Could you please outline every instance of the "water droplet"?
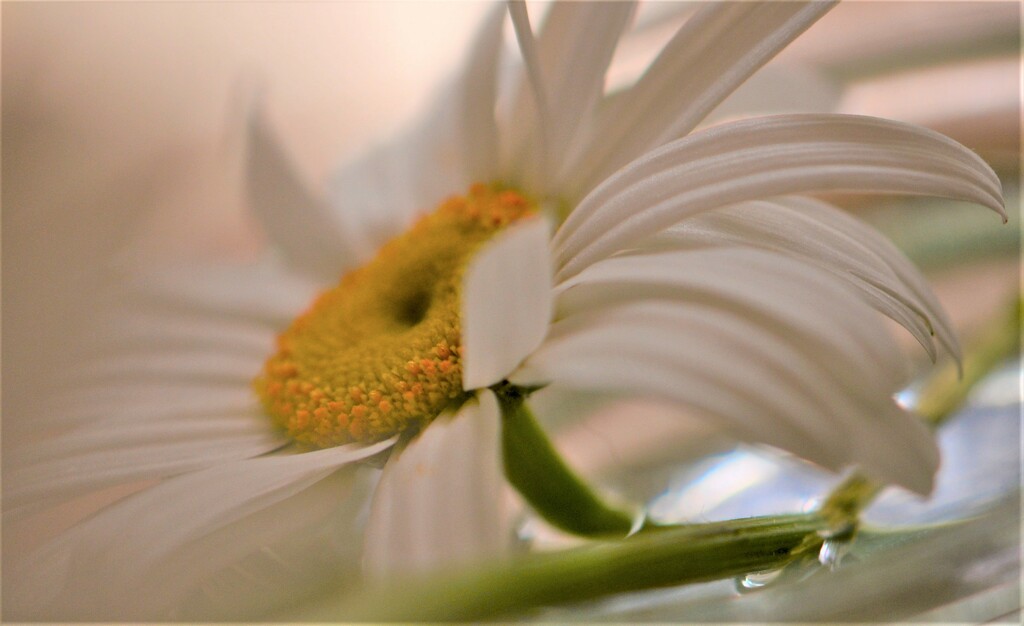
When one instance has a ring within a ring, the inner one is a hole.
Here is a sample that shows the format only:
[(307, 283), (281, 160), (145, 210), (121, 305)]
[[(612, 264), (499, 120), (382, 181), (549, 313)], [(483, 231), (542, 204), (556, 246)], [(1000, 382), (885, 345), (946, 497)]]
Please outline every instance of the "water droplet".
[(849, 522), (845, 522), (832, 528), (818, 532), (819, 536), (824, 539), (817, 559), (821, 565), (828, 566), (830, 571), (834, 571), (839, 565), (841, 560), (850, 549), (856, 529), (856, 524)]
[(748, 593), (764, 587), (770, 584), (779, 578), (784, 570), (780, 569), (757, 571), (735, 579), (737, 592), (744, 593)]
[(818, 557), (819, 563), (824, 566), (828, 566), (830, 571), (834, 571), (839, 565), (842, 559), (851, 546), (851, 542), (847, 539), (828, 538), (822, 544)]

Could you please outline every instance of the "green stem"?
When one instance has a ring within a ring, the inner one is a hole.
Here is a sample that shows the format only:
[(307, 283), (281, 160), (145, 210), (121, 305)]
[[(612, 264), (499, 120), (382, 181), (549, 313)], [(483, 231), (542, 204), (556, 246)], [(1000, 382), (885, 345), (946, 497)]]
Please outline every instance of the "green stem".
[(636, 516), (607, 504), (577, 475), (562, 460), (526, 405), (524, 391), (506, 384), (494, 388), (502, 410), (503, 420), (502, 442), (506, 478), (544, 519), (556, 527), (571, 533), (584, 536), (605, 535), (625, 536), (631, 531)]
[(453, 621), (493, 619), (546, 605), (592, 600), (612, 594), (714, 580), (779, 567), (790, 561), (808, 536), (817, 536), (828, 524), (816, 514), (803, 514), (743, 519), (671, 528), (632, 537), (624, 541), (597, 541), (583, 547), (543, 554), (525, 555), (496, 566), (431, 578), (394, 582), (383, 588), (365, 589), (351, 596), (302, 608), (301, 613), (282, 616), (286, 620), (321, 621)]

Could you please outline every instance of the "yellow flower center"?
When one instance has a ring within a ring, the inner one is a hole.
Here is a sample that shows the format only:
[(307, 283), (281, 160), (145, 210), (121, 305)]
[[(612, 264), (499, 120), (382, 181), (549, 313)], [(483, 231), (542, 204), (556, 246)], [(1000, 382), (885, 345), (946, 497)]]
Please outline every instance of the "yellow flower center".
[(475, 251), (503, 227), (535, 211), (535, 205), (514, 191), (477, 184), (463, 197), (452, 197), (420, 219), (407, 232), (386, 243), (371, 262), (343, 276), (339, 285), (325, 292), (278, 337), (276, 349), (253, 384), (267, 413), (295, 440), (319, 447), (381, 440), (412, 427), (422, 427), (462, 395), (460, 351), (460, 303), (463, 271)]

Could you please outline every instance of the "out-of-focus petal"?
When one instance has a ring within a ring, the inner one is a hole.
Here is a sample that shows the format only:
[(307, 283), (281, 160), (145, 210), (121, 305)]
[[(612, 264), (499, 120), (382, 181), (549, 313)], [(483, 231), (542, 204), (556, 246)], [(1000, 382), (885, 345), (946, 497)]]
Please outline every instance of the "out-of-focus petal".
[(255, 457), (284, 446), (288, 443), (272, 426), (253, 400), (251, 407), (232, 413), (212, 409), (205, 415), (186, 414), (158, 420), (141, 420), (127, 424), (122, 420), (104, 420), (41, 442), (24, 445), (13, 451), (6, 465), (5, 515), (16, 515), (22, 505), (36, 508), (47, 501), (77, 497), (91, 491), (116, 485), (198, 471), (216, 464)]
[(374, 495), (365, 540), (364, 567), (368, 575), (376, 578), (420, 574), (441, 568), (471, 564), (501, 556), (509, 548), (511, 539), (509, 520), (505, 510), (505, 487), (500, 454), (500, 413), (494, 393), (484, 389), (477, 398), (470, 400), (452, 417), (446, 415), (438, 418), (416, 439), (389, 460)]
[[(393, 439), (370, 446), (346, 446), (302, 454), (271, 456), (226, 463), (174, 478), (111, 505), (45, 545), (9, 573), (15, 582), (5, 590), (5, 614), (21, 619), (108, 621), (170, 619), (174, 606), (199, 585), (194, 568), (181, 567), (175, 580), (152, 575), (185, 555), (195, 560), (199, 555), (181, 550), (249, 517), (264, 513), (333, 473), (337, 468), (374, 455), (394, 444)], [(258, 544), (245, 546), (250, 550), (258, 549), (259, 535), (250, 535), (220, 544), (205, 542), (207, 562), (223, 568), (241, 555), (232, 553), (248, 541)], [(348, 501), (345, 506), (360, 507), (361, 501)]]
[(497, 138), (494, 117), (497, 64), (501, 47), (504, 7), (495, 7), (487, 18), (468, 55), (461, 74), (443, 87), (431, 108), (397, 136), (376, 146), (358, 159), (343, 165), (330, 179), (330, 201), (346, 232), (358, 239), (357, 259), (361, 262), (369, 261), (382, 244), (405, 230), (416, 217), (430, 210), (446, 197), (464, 190), (473, 182), (490, 182), (496, 174)]
[(268, 127), (261, 113), (257, 110), (251, 116), (249, 123), (249, 141), (246, 168), (246, 182), (251, 208), (263, 224), (265, 233), (295, 267), (322, 281), (331, 282), (337, 279), (345, 268), (350, 267), (358, 260), (357, 249), (353, 245), (353, 233), (346, 233), (326, 202), (309, 190), (296, 171), (295, 167), (279, 141)]
[(489, 386), (502, 380), (529, 354), (540, 344), (546, 334), (551, 315), (552, 282), (547, 221), (535, 217), (500, 234), (476, 255), (467, 270), (463, 288), (462, 318), (462, 345), (463, 387), (470, 390)]
[(941, 196), (974, 202), (990, 208), (1005, 218), (1000, 182), (992, 170), (972, 151), (941, 135), (915, 126), (868, 117), (812, 114), (775, 116), (724, 124), (676, 141), (634, 161), (596, 188), (572, 212), (555, 236), (557, 277), (562, 280), (644, 236), (651, 234), (702, 211), (748, 200), (786, 194), (827, 190), (851, 190)]
[(359, 565), (362, 548), (362, 533), (373, 488), (381, 472), (370, 467), (357, 465), (345, 467), (289, 498), (182, 546), (149, 573), (160, 585), (159, 596), (174, 600), (171, 619), (184, 622), (211, 620), (258, 620), (270, 612), (321, 593), (338, 593), (362, 580)]
[(553, 5), (546, 19), (539, 41), (540, 60), (547, 83), (551, 86), (549, 94), (552, 102), (552, 143), (553, 163), (560, 163), (565, 149), (572, 140), (581, 124), (597, 105), (603, 95), (605, 76), (620, 37), (630, 24), (636, 8), (636, 2), (613, 2), (609, 3), (565, 3)]
[(172, 419), (176, 416), (215, 416), (224, 410), (233, 414), (252, 409), (250, 383), (273, 346), (273, 336), (309, 303), (317, 287), (309, 279), (289, 271), (279, 261), (269, 257), (252, 264), (188, 267), (149, 272), (143, 277), (128, 277), (116, 288), (98, 295), (100, 313), (93, 323), (93, 333), (86, 345), (66, 355), (59, 370), (52, 373), (62, 383), (37, 401), (37, 413), (32, 420), (5, 420), (5, 435), (16, 436), (65, 429), (99, 421), (121, 421), (128, 429), (132, 423), (153, 419)]
[(268, 255), (250, 264), (192, 265), (186, 264), (172, 268), (148, 270), (144, 276), (125, 276), (122, 281), (123, 292), (114, 293), (114, 305), (121, 308), (111, 310), (112, 316), (122, 312), (126, 316), (158, 311), (162, 314), (180, 314), (183, 319), (189, 316), (212, 318), (217, 321), (228, 320), (232, 322), (247, 320), (266, 328), (277, 330), (289, 323), (311, 300), (321, 283), (290, 271), (278, 258)]
[(498, 63), (503, 41), (502, 35), (505, 13), (504, 7), (496, 6), (491, 9), (472, 46), (467, 64), (457, 85), (457, 93), (461, 100), (461, 140), (468, 178), (477, 181), (491, 181), (497, 177), (498, 159), (498, 131), (495, 115), (497, 92), (497, 75)]

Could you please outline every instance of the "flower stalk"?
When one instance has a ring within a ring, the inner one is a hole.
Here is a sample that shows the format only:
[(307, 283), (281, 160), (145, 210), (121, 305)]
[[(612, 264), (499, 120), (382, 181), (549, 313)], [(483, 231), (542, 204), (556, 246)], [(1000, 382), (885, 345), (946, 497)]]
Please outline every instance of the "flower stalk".
[(636, 516), (608, 504), (570, 468), (559, 455), (527, 406), (525, 391), (503, 382), (494, 388), (502, 411), (502, 442), (505, 471), (507, 479), (545, 520), (561, 530), (581, 536), (604, 535), (625, 536), (632, 530)]
[(583, 547), (543, 554), (524, 555), (499, 566), (392, 584), (384, 588), (362, 590), (358, 595), (328, 600), (283, 617), (289, 620), (318, 621), (451, 621), (492, 619), (525, 612), (542, 606), (592, 600), (614, 594), (737, 576), (786, 564), (806, 538), (826, 529), (827, 521), (815, 514), (752, 518), (670, 528), (621, 540), (596, 541)]

